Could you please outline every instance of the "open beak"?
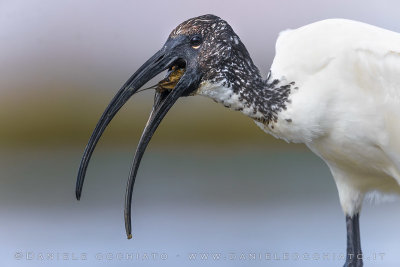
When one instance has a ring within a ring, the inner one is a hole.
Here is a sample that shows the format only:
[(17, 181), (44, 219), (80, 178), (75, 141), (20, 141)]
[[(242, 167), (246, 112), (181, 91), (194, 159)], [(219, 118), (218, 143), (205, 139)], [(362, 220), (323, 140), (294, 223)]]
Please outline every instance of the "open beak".
[(176, 50), (176, 42), (171, 41), (167, 42), (163, 48), (155, 54), (140, 67), (129, 79), (116, 94), (102, 115), (95, 128), (85, 149), (80, 165), (76, 185), (76, 199), (80, 199), (84, 180), (88, 164), (96, 145), (107, 126), (116, 114), (132, 95), (133, 95), (147, 82), (162, 71), (176, 67), (176, 64), (185, 65), (185, 71), (173, 89), (169, 90), (157, 90), (155, 96), (153, 108), (138, 145), (134, 158), (128, 182), (126, 191), (125, 210), (124, 214), (125, 220), (125, 226), (128, 239), (132, 238), (131, 231), (131, 207), (132, 193), (136, 175), (141, 159), (150, 140), (160, 123), (166, 114), (180, 96), (187, 95), (197, 87), (202, 77), (196, 67), (191, 67), (187, 65), (186, 60), (178, 56)]

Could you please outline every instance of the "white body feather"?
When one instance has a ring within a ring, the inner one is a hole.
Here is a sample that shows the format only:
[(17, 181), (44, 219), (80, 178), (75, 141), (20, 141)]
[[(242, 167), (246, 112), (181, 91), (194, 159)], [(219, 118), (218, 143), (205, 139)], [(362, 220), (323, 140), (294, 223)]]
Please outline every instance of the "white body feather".
[[(400, 34), (362, 23), (343, 19), (331, 19), (310, 24), (295, 30), (288, 30), (281, 33), (276, 44), (276, 55), (271, 68), (272, 78), (290, 82), (294, 81), (297, 89), (291, 91), (287, 108), (279, 113), (277, 122), (266, 125), (256, 122), (266, 132), (290, 142), (303, 142), (327, 163), (336, 182), (342, 207), (346, 214), (352, 215), (360, 211), (363, 199), (366, 193), (376, 191), (389, 194), (400, 193)], [(220, 90), (220, 94), (210, 94), (211, 89), (203, 85), (197, 93), (211, 97), (220, 102), (226, 101), (226, 91)]]

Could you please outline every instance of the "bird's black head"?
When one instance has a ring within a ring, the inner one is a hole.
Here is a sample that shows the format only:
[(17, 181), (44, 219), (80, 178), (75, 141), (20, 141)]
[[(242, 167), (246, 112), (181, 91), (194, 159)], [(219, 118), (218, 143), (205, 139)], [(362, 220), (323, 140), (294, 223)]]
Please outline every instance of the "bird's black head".
[(96, 126), (86, 147), (80, 166), (76, 187), (76, 198), (80, 199), (85, 174), (91, 156), (97, 143), (108, 124), (123, 105), (134, 94), (147, 82), (162, 71), (167, 70), (167, 77), (159, 83), (156, 90), (153, 108), (138, 145), (132, 167), (126, 193), (125, 218), (126, 229), (129, 239), (131, 235), (130, 213), (133, 185), (140, 162), (149, 141), (163, 118), (179, 97), (193, 95), (206, 83), (221, 84), (225, 87), (232, 88), (237, 91), (244, 86), (245, 80), (242, 76), (258, 73), (245, 47), (227, 22), (214, 15), (204, 15), (187, 20), (174, 29), (161, 49), (157, 52), (140, 67), (120, 89), (107, 107)]
[(207, 83), (217, 84), (231, 89), (236, 93), (241, 90), (252, 81), (261, 77), (257, 68), (254, 64), (246, 48), (232, 28), (226, 21), (214, 15), (205, 15), (193, 18), (182, 23), (172, 31), (167, 42), (171, 40), (177, 40), (186, 44), (185, 48), (189, 50), (190, 57), (185, 59), (187, 64), (193, 64), (198, 70), (201, 75), (200, 83), (192, 92), (188, 91), (183, 95), (191, 94), (195, 94), (200, 87)]

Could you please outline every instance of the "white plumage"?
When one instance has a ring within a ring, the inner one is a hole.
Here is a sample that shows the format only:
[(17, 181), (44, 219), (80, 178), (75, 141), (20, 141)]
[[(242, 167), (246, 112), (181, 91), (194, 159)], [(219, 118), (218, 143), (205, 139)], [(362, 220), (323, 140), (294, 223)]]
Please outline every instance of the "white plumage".
[[(336, 182), (342, 207), (346, 214), (351, 215), (359, 212), (365, 193), (377, 190), (384, 193), (400, 193), (400, 34), (362, 23), (343, 19), (332, 19), (314, 23), (295, 30), (288, 30), (279, 35), (276, 46), (276, 55), (271, 68), (272, 75), (296, 81), (299, 90), (293, 92), (290, 96), (291, 103), (286, 110), (278, 114), (280, 118), (273, 129), (263, 129), (289, 141), (304, 143), (327, 163)], [(289, 123), (284, 118), (291, 118), (293, 122)]]

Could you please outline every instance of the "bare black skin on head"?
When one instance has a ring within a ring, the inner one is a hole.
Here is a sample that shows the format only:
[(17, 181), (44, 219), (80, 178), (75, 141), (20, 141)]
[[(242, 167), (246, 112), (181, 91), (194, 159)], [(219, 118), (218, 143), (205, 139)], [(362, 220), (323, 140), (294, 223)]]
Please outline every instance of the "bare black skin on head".
[(277, 113), (285, 107), (292, 84), (281, 85), (278, 80), (264, 81), (242, 42), (227, 22), (214, 15), (205, 15), (190, 19), (180, 24), (171, 34), (161, 49), (140, 67), (122, 87), (117, 93), (108, 106), (99, 120), (85, 149), (80, 166), (76, 186), (76, 198), (80, 199), (84, 179), (89, 161), (97, 143), (108, 124), (127, 100), (141, 88), (145, 83), (164, 70), (171, 70), (173, 66), (186, 69), (183, 75), (172, 90), (156, 91), (153, 109), (139, 142), (134, 158), (127, 186), (125, 204), (125, 225), (128, 238), (131, 238), (131, 202), (134, 183), (140, 162), (149, 141), (163, 118), (179, 97), (194, 95), (201, 83), (206, 81), (217, 84), (221, 84), (225, 87), (232, 88), (233, 94), (238, 94), (241, 101), (245, 107), (252, 108), (255, 115), (258, 111), (263, 115), (254, 119), (267, 123), (277, 120)]
[[(253, 114), (260, 112), (263, 116), (253, 118), (267, 124), (277, 120), (277, 113), (286, 107), (287, 100), (294, 83), (285, 83), (275, 79), (270, 82), (269, 75), (266, 81), (263, 79), (258, 69), (253, 62), (245, 46), (229, 24), (225, 20), (213, 15), (206, 15), (190, 19), (182, 23), (170, 34), (170, 38), (174, 38), (182, 34), (193, 35), (191, 36), (200, 35), (204, 40), (197, 58), (200, 67), (204, 73), (201, 82), (206, 81), (217, 84), (222, 83), (223, 86), (232, 88), (234, 94), (239, 94), (239, 100), (243, 103), (245, 107), (253, 109)], [(227, 107), (231, 106), (223, 104)]]

